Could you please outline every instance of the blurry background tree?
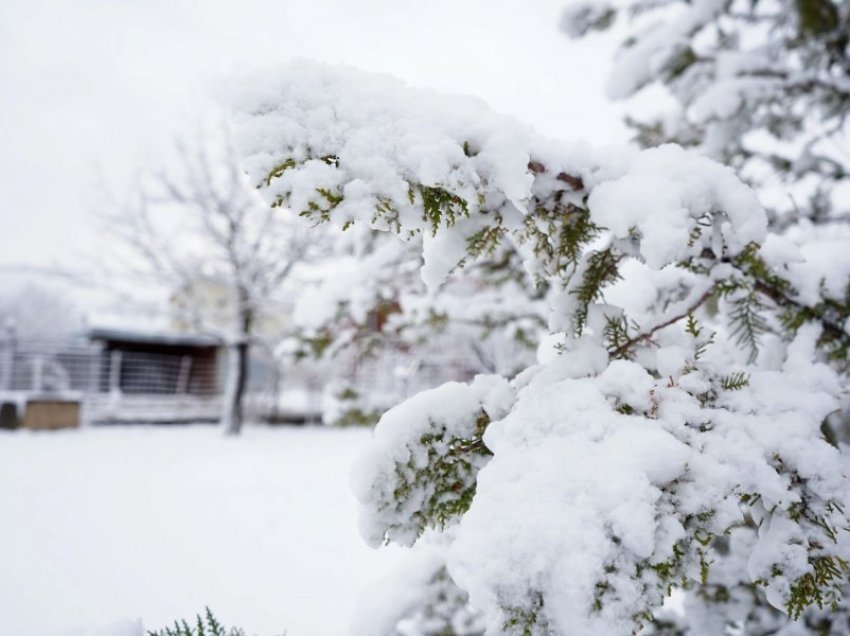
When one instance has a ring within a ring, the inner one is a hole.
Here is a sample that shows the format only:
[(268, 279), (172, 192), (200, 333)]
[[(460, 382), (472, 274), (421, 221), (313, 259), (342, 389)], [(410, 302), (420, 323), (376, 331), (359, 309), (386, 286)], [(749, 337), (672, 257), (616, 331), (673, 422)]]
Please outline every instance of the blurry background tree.
[[(296, 359), (317, 360), (319, 364), (338, 366), (353, 358), (361, 364), (392, 365), (404, 361), (405, 372), (418, 388), (428, 388), (448, 379), (465, 379), (482, 372), (498, 372), (511, 377), (533, 360), (545, 328), (546, 297), (550, 290), (545, 281), (535, 286), (516, 251), (507, 245), (486, 255), (436, 290), (427, 290), (419, 271), (422, 266), (421, 241), (400, 242), (393, 233), (376, 231), (364, 226), (354, 226), (343, 232), (333, 232), (333, 258), (324, 258), (320, 278), (299, 296), (293, 316), (297, 329), (288, 349)], [(332, 423), (352, 421), (374, 423), (381, 412), (402, 396), (394, 395), (384, 404), (378, 395), (366, 396), (343, 378), (331, 387), (330, 403), (326, 398), (325, 420)]]
[(84, 324), (83, 312), (63, 293), (55, 289), (34, 283), (28, 283), (16, 291), (4, 291), (0, 296), (0, 338), (10, 334), (23, 339), (58, 339), (70, 337), (83, 328)]
[(225, 133), (220, 128), (212, 134), (201, 135), (195, 144), (175, 143), (177, 162), (171, 170), (161, 169), (145, 175), (132, 190), (125, 203), (109, 208), (104, 215), (107, 232), (115, 241), (115, 259), (122, 264), (123, 274), (167, 290), (176, 325), (181, 328), (221, 335), (226, 341), (228, 355), (222, 423), (227, 434), (239, 434), (243, 421), (243, 404), (248, 378), (250, 349), (260, 344), (273, 348), (285, 332), (284, 288), (291, 280), (296, 266), (305, 262), (311, 249), (322, 241), (318, 232), (305, 237), (305, 229), (280, 212), (266, 205), (248, 184)]

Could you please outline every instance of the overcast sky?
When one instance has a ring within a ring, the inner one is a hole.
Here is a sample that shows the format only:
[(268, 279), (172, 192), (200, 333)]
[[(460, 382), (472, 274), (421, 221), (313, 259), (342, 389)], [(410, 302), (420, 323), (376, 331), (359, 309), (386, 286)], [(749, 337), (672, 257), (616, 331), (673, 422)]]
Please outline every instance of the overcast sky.
[(570, 43), (556, 28), (563, 0), (387, 0), (95, 1), (1, 0), (0, 5), (0, 268), (12, 265), (63, 266), (73, 264), (77, 252), (91, 249), (93, 225), (89, 215), (99, 171), (119, 191), (136, 171), (159, 160), (175, 136), (194, 133), (196, 122), (226, 90), (228, 79), (244, 70), (274, 65), (298, 55), (390, 73), (414, 83), (447, 92), (476, 94), (497, 110), (515, 115), (549, 135), (601, 144), (624, 140), (619, 108), (603, 99), (602, 88), (611, 56), (610, 42)]

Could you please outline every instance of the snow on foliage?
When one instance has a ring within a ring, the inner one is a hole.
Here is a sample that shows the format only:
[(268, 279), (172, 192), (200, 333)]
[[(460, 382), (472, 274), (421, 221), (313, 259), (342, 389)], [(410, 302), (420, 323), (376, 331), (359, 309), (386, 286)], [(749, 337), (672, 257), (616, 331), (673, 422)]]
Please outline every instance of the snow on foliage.
[[(617, 359), (606, 366), (606, 355), (564, 356), (562, 362), (540, 371), (522, 391), (510, 415), (489, 427), (483, 439), (495, 458), (479, 475), (476, 497), (462, 524), (454, 549), (454, 575), (480, 608), (505, 608), (493, 628), (524, 615), (529, 590), (538, 595), (552, 633), (629, 633), (635, 617), (662, 601), (669, 585), (677, 585), (682, 576), (700, 581), (711, 561), (709, 542), (741, 521), (741, 500), (760, 497), (748, 512), (758, 519), (769, 518), (750, 559), (750, 577), (765, 580), (779, 606), (789, 597), (789, 586), (809, 568), (807, 542), (824, 540), (816, 522), (805, 528), (790, 519), (803, 501), (840, 501), (844, 484), (837, 451), (818, 437), (820, 422), (835, 406), (835, 378), (825, 366), (810, 367), (803, 355), (793, 372), (753, 371), (748, 386), (735, 391), (713, 386), (709, 373), (692, 369), (696, 360), (686, 358), (682, 367), (658, 380), (636, 363)], [(818, 507), (817, 514), (834, 527), (842, 522), (826, 502)], [(806, 484), (803, 491), (792, 489), (789, 471)], [(553, 568), (552, 555), (561, 555)]]
[[(624, 174), (618, 178), (603, 181), (593, 189), (587, 204), (594, 222), (612, 231), (615, 237), (624, 238), (637, 231), (640, 237), (640, 252), (647, 264), (656, 269), (683, 259), (702, 248), (711, 247), (719, 257), (723, 249), (739, 252), (749, 243), (763, 241), (765, 236), (765, 218), (754, 194), (739, 181), (730, 169), (709, 160), (685, 153), (679, 146), (667, 145), (640, 153), (629, 164)], [(710, 242), (689, 239), (696, 228), (695, 222), (710, 210), (719, 210), (728, 218), (715, 223), (716, 234)]]
[(619, 0), (601, 11), (596, 2), (571, 3), (563, 14), (562, 27), (569, 37), (580, 37), (618, 23), (625, 23), (623, 40), (608, 81), (608, 95), (616, 99), (628, 98), (649, 85), (661, 86), (673, 98), (676, 108), (629, 120), (643, 146), (672, 141), (697, 146), (711, 156), (738, 167), (747, 179), (772, 189), (769, 206), (779, 224), (788, 224), (800, 217), (841, 222), (847, 218), (850, 163), (847, 152), (847, 117), (850, 103), (850, 3), (836, 0)]
[[(513, 138), (533, 137), (532, 132), (488, 111), (475, 99), (464, 100), (466, 119), (455, 122), (455, 104), (426, 91), (409, 94), (393, 78), (369, 76), (365, 78), (304, 63), (276, 77), (272, 83), (251, 83), (242, 90), (237, 107), (250, 113), (263, 112), (264, 116), (235, 116), (249, 173), (260, 176), (261, 191), (272, 206), (286, 206), (313, 223), (330, 222), (333, 226), (335, 262), (326, 264), (322, 282), (300, 299), (294, 316), (302, 330), (298, 354), (331, 358), (345, 349), (372, 356), (394, 346), (421, 351), (423, 340), (443, 347), (462, 342), (474, 371), (514, 373), (528, 363), (545, 328), (545, 285), (535, 285), (521, 266), (516, 250), (509, 244), (497, 245), (476, 212), (487, 195), (525, 197), (532, 179), (524, 170), (528, 160)], [(445, 276), (465, 258), (467, 236), (478, 240), (477, 262), (466, 268), (464, 278), (444, 285)], [(460, 233), (450, 234), (436, 231), (449, 223)], [(498, 192), (481, 180), (498, 179)], [(460, 143), (454, 142), (463, 130), (469, 133)], [(398, 241), (393, 234), (403, 234), (406, 242)]]
[[(808, 323), (818, 323), (817, 354), (839, 372), (845, 388), (848, 370), (848, 312), (850, 308), (850, 235), (848, 231), (850, 180), (847, 117), (850, 107), (850, 3), (838, 0), (696, 0), (616, 0), (602, 13), (597, 3), (574, 2), (563, 12), (562, 29), (572, 38), (615, 25), (623, 38), (607, 88), (610, 96), (624, 99), (649, 86), (673, 99), (672, 107), (658, 107), (628, 120), (637, 142), (646, 147), (674, 141), (734, 166), (746, 181), (756, 187), (767, 210), (772, 231), (749, 266), (761, 269), (756, 294), (739, 292), (719, 303), (720, 312), (735, 318), (738, 341), (758, 357), (759, 365), (777, 367), (785, 353), (782, 343)], [(685, 594), (685, 616), (656, 618), (653, 633), (687, 635), (731, 632), (751, 634), (844, 634), (850, 630), (850, 578), (842, 574), (844, 599), (819, 596), (806, 612), (791, 611), (794, 622), (771, 607), (764, 586), (753, 584), (750, 570), (755, 528), (738, 527), (729, 539), (713, 541), (722, 556), (715, 559), (707, 582)], [(843, 390), (840, 407), (823, 422), (823, 432), (841, 450), (843, 466), (848, 467), (846, 445), (850, 437), (848, 393)], [(621, 288), (607, 295), (608, 300), (634, 297)], [(772, 316), (765, 316), (763, 303), (781, 310)]]
[(437, 389), (422, 392), (385, 413), (375, 430), (375, 444), (369, 453), (363, 455), (355, 472), (354, 489), (359, 499), (373, 503), (373, 509), (363, 511), (361, 529), (368, 542), (377, 548), (386, 538), (402, 545), (412, 545), (427, 527), (444, 527), (467, 509), (474, 493), (476, 476), (491, 454), (480, 438), (490, 422), (505, 416), (513, 402), (513, 394), (507, 381), (497, 376), (478, 376), (471, 384), (447, 383)]
[(429, 534), (396, 572), (370, 589), (364, 597), (352, 625), (351, 633), (360, 636), (442, 636), (449, 634), (456, 636), (481, 636), (485, 633), (481, 615), (468, 605), (468, 595), (455, 584), (446, 570), (447, 549), (451, 533), (440, 534)]
[[(627, 634), (657, 622), (662, 601), (673, 588), (709, 589), (713, 564), (723, 560), (721, 545), (742, 528), (751, 531), (750, 541), (735, 545), (747, 553), (746, 580), (794, 618), (809, 606), (832, 604), (847, 572), (847, 546), (839, 541), (848, 484), (840, 454), (820, 433), (823, 420), (838, 407), (843, 386), (835, 371), (821, 360), (825, 336), (846, 347), (847, 336), (834, 333), (836, 320), (801, 302), (779, 268), (759, 250), (767, 235), (767, 218), (753, 193), (727, 168), (672, 144), (644, 151), (593, 148), (552, 142), (473, 101), (408, 88), (398, 81), (341, 68), (302, 63), (261, 78), (239, 98), (235, 123), (249, 172), (268, 200), (315, 223), (328, 222), (344, 229), (362, 224), (423, 246), (422, 278), (431, 290), (496, 249), (509, 245), (530, 280), (548, 286), (548, 322), (559, 352), (511, 379), (482, 375), (467, 385), (452, 383), (414, 397), (386, 413), (377, 427), (374, 445), (353, 476), (365, 538), (374, 545), (389, 540), (409, 546), (425, 533), (453, 528), (446, 569), (485, 618), (490, 634)], [(773, 257), (784, 252), (775, 244), (766, 252)]]

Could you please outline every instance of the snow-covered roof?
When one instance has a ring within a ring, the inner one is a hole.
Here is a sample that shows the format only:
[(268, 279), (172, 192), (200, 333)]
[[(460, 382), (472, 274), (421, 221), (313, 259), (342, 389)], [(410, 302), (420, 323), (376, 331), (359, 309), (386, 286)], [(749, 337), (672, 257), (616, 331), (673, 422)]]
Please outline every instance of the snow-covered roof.
[(140, 331), (124, 329), (106, 328), (91, 328), (86, 333), (86, 337), (90, 340), (113, 340), (127, 342), (150, 344), (162, 344), (180, 346), (222, 346), (222, 340), (215, 336), (207, 334), (190, 334), (159, 331)]

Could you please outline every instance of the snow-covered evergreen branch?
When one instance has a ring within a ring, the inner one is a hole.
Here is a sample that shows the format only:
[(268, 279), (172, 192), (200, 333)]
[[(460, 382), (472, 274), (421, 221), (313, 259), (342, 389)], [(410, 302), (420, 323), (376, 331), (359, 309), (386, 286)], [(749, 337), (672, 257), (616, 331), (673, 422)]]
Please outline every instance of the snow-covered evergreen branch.
[(843, 381), (822, 359), (823, 327), (806, 316), (790, 330), (769, 287), (816, 307), (822, 295), (806, 296), (812, 287), (782, 282), (786, 276), (803, 282), (806, 269), (783, 244), (768, 239), (767, 217), (752, 191), (728, 168), (671, 144), (646, 151), (604, 149), (552, 142), (472, 101), (410, 89), (393, 79), (303, 63), (243, 88), (234, 119), (247, 168), (267, 199), (316, 223), (329, 223), (349, 232), (361, 225), (422, 246), (422, 280), (431, 291), (504, 244), (518, 254), (528, 278), (548, 287), (548, 327), (554, 346), (512, 380), (484, 375), (468, 385), (450, 384), (415, 397), (389, 411), (377, 425), (375, 447), (360, 464), (355, 481), (367, 540), (413, 543), (427, 530), (454, 529), (446, 570), (484, 615), (490, 632), (504, 634), (628, 634), (654, 623), (664, 599), (675, 588), (711, 590), (713, 564), (723, 561), (725, 539), (750, 528), (749, 543), (737, 542), (747, 561), (746, 582), (794, 618), (807, 607), (837, 602), (847, 569), (847, 547), (842, 538), (847, 481), (840, 451), (825, 440), (820, 425), (839, 407)]

